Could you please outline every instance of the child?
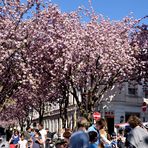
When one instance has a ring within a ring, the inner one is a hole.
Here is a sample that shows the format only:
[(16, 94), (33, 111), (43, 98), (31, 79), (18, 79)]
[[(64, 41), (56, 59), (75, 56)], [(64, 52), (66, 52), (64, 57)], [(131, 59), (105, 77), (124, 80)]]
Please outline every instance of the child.
[(97, 141), (98, 137), (97, 133), (94, 131), (90, 131), (88, 132), (89, 138), (89, 143), (90, 141), (89, 148), (98, 148), (98, 147), (95, 142)]
[(28, 148), (27, 140), (25, 140), (25, 138), (24, 134), (21, 134), (20, 139), (20, 141), (18, 143), (18, 148)]
[(18, 144), (19, 138), (20, 140), (19, 133), (16, 129), (16, 131), (14, 131), (14, 133), (9, 141), (10, 147), (11, 148), (15, 148)]

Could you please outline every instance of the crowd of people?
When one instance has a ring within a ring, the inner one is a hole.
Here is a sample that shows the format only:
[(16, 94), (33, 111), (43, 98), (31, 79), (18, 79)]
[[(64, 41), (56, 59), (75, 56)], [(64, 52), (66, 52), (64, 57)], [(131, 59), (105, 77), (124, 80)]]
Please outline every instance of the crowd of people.
[(90, 125), (86, 118), (82, 117), (79, 118), (77, 122), (77, 129), (74, 131), (68, 128), (61, 134), (63, 135), (59, 135), (56, 133), (52, 133), (47, 129), (43, 129), (43, 124), (39, 124), (37, 128), (34, 129), (29, 127), (25, 128), (27, 130), (20, 134), (18, 131), (14, 131), (9, 141), (10, 145), (10, 148), (148, 148), (148, 132), (146, 128), (142, 125), (142, 123), (139, 118), (135, 116), (131, 116), (128, 121), (129, 125), (129, 128), (125, 130), (126, 129), (120, 129), (119, 128), (118, 133), (113, 132), (111, 135), (108, 134), (107, 129), (107, 125), (105, 119), (102, 118), (90, 126)]

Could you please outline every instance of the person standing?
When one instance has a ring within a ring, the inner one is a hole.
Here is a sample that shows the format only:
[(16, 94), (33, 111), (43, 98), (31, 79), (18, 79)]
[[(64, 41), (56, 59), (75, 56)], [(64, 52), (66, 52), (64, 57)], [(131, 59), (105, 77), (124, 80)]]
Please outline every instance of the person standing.
[(31, 130), (34, 130), (30, 128), (32, 127), (27, 127), (25, 132), (24, 133), (25, 138), (28, 142), (28, 148), (30, 148), (31, 143), (31, 139), (34, 135), (34, 132)]
[(89, 143), (90, 141), (89, 148), (98, 148), (98, 146), (94, 143), (98, 140), (98, 136), (97, 138), (98, 135), (97, 132), (93, 131), (89, 131), (88, 133), (89, 137)]
[(40, 133), (42, 138), (42, 142), (44, 143), (42, 143), (44, 148), (45, 148), (45, 146), (47, 135), (47, 131), (43, 128), (43, 124), (39, 124), (38, 127)]
[(99, 121), (100, 120), (96, 121), (97, 122), (88, 128), (88, 132), (93, 131), (97, 133), (97, 139), (95, 143), (94, 144), (94, 145), (99, 146), (100, 142), (100, 135), (99, 128), (100, 130)]
[(77, 125), (78, 131), (77, 131), (74, 133), (72, 135), (70, 139), (70, 142), (69, 147), (72, 148), (88, 148), (89, 146), (89, 137), (86, 131), (87, 131), (88, 124), (88, 120), (87, 122), (86, 118), (82, 117), (78, 119)]
[(117, 144), (119, 148), (124, 148), (125, 146), (125, 142), (126, 138), (125, 137), (124, 131), (121, 127), (121, 130), (120, 128), (117, 136)]
[(41, 146), (43, 142), (42, 137), (38, 129), (35, 129), (35, 134), (32, 138), (32, 141), (31, 148), (41, 148)]
[(46, 127), (47, 136), (46, 141), (45, 148), (50, 148), (52, 146), (50, 146), (52, 143), (52, 133), (48, 131), (50, 130), (47, 128)]
[(111, 143), (108, 139), (108, 133), (106, 131), (107, 127), (107, 123), (106, 123), (105, 119), (102, 118), (97, 122), (100, 134), (100, 140), (103, 144), (104, 148), (111, 148), (111, 146), (112, 148)]
[(17, 145), (20, 138), (19, 135), (19, 133), (16, 129), (16, 131), (14, 131), (14, 133), (9, 141), (10, 147), (14, 147), (13, 146), (15, 147)]
[(27, 140), (25, 139), (25, 135), (23, 134), (21, 134), (20, 139), (18, 143), (18, 148), (28, 148)]
[(135, 148), (148, 148), (148, 133), (146, 129), (142, 126), (142, 123), (140, 119), (136, 116), (130, 116), (129, 120), (128, 121), (129, 124), (132, 129), (127, 138), (127, 140), (130, 144), (129, 143), (130, 147)]
[(30, 136), (31, 137), (35, 136), (34, 135), (34, 133), (33, 130), (35, 130), (30, 127), (29, 127), (27, 128), (26, 129), (26, 130)]
[(64, 139), (67, 143), (66, 142), (67, 146), (66, 148), (70, 147), (69, 146), (70, 138), (72, 133), (71, 129), (66, 129), (64, 133), (63, 134)]

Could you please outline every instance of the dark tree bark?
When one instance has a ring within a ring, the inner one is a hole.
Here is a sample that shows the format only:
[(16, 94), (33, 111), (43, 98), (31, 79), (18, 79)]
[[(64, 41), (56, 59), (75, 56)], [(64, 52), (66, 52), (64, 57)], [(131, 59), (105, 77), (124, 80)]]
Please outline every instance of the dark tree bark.
[(60, 86), (61, 94), (61, 99), (59, 103), (60, 109), (60, 116), (62, 120), (63, 129), (64, 128), (66, 128), (66, 122), (68, 122), (68, 112), (69, 98), (69, 86), (67, 85), (63, 82), (62, 81)]

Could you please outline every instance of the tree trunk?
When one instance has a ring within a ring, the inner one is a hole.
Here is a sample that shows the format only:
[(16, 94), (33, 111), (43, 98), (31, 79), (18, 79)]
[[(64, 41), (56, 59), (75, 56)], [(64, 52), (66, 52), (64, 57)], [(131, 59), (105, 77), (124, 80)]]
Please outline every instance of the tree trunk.
[(80, 115), (81, 117), (85, 117), (88, 121), (91, 125), (93, 122), (93, 115), (92, 117), (93, 111), (91, 110), (85, 110), (85, 108), (81, 107), (80, 111)]
[(39, 124), (42, 124), (43, 122), (43, 114), (39, 113)]
[(23, 131), (24, 124), (24, 120), (20, 118), (18, 118), (20, 129), (21, 127), (21, 131)]
[(23, 129), (23, 125), (24, 126), (23, 122), (19, 122), (20, 128), (22, 133)]
[(27, 127), (30, 127), (31, 123), (31, 120), (28, 118), (26, 122), (27, 122)]
[(41, 99), (40, 102), (40, 107), (38, 112), (39, 114), (39, 124), (43, 124), (43, 119), (44, 113), (45, 105), (42, 101)]
[(70, 96), (66, 96), (61, 100), (60, 105), (60, 116), (62, 120), (62, 124), (63, 128), (66, 128), (66, 122), (68, 119), (68, 110), (69, 98), (68, 97)]
[(66, 122), (68, 118), (67, 113), (67, 106), (66, 108), (65, 103), (63, 108), (61, 104), (60, 107), (60, 116), (62, 120), (62, 127), (65, 128), (66, 128)]
[(21, 132), (23, 132), (23, 124), (21, 127)]
[(66, 118), (62, 118), (62, 126), (64, 130), (66, 127), (66, 120), (67, 122)]
[(88, 100), (88, 101), (85, 105), (83, 104), (82, 103), (80, 107), (79, 105), (80, 116), (85, 117), (91, 125), (93, 122), (93, 117), (94, 107), (95, 105), (93, 101), (92, 102), (92, 98), (88, 98), (84, 100)]

